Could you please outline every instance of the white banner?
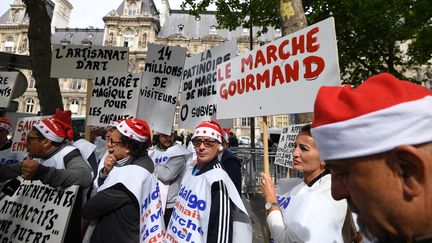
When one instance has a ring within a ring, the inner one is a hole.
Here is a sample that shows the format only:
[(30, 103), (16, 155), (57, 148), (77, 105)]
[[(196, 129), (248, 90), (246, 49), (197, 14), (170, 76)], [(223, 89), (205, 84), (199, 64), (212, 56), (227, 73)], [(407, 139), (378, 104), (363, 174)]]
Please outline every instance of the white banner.
[(293, 160), (292, 153), (295, 147), (295, 141), (298, 134), (301, 129), (305, 124), (299, 124), (295, 125), (291, 125), (283, 128), (282, 131), (279, 141), (276, 154), (275, 160), (274, 162), (275, 164), (290, 168), (293, 168)]
[(51, 187), (43, 184), (39, 181), (21, 180), (22, 181), (20, 186), (13, 196), (7, 196), (0, 201), (0, 242), (10, 242), (14, 243), (25, 242), (34, 242), (59, 243), (63, 242), (71, 211), (75, 202), (78, 186), (74, 186), (64, 189)]
[(340, 78), (334, 21), (332, 17), (263, 46), (256, 50), (246, 53), (218, 66), (217, 119), (264, 116), (270, 115), (300, 113), (313, 111), (313, 106), (318, 90), (321, 86), (333, 86), (340, 85)]
[(51, 77), (56, 78), (71, 78), (94, 79), (97, 72), (98, 73), (104, 72), (115, 73), (126, 73), (128, 70), (128, 47), (110, 47), (86, 45), (70, 45), (54, 44), (52, 48)]
[(26, 147), (24, 143), (26, 142), (28, 133), (29, 133), (35, 123), (40, 120), (50, 117), (51, 116), (37, 116), (35, 117), (27, 117), (18, 119), (13, 136), (11, 150), (12, 153), (18, 153), (27, 152)]
[(136, 74), (129, 74), (121, 75), (117, 74), (96, 76), (95, 80), (93, 80), (93, 90), (92, 90), (90, 107), (88, 116), (87, 125), (91, 125), (105, 127), (112, 121), (136, 117), (137, 108), (139, 97), (139, 89), (141, 82), (141, 73)]
[(153, 44), (149, 44), (145, 67), (142, 79), (137, 117), (138, 117), (148, 122), (152, 130), (166, 134), (170, 134), (172, 128), (181, 80), (186, 54), (186, 48)]
[(217, 77), (217, 65), (227, 61), (235, 57), (236, 51), (236, 44), (231, 41), (210, 49), (186, 59), (185, 63), (181, 88), (181, 96), (180, 115), (179, 128), (193, 128), (201, 122), (204, 121), (209, 120), (216, 115), (217, 108), (216, 103), (217, 89), (216, 85)]
[(10, 102), (11, 96), (13, 92), (15, 82), (18, 75), (18, 72), (0, 72), (0, 108), (6, 108), (8, 107)]

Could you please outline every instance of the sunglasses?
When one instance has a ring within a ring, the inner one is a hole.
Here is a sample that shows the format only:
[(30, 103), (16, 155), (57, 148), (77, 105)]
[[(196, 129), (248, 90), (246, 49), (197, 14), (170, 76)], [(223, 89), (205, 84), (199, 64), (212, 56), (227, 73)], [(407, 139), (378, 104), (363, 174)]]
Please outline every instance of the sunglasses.
[(216, 140), (193, 140), (192, 143), (194, 146), (195, 147), (200, 147), (202, 143), (206, 147), (211, 147), (215, 144)]

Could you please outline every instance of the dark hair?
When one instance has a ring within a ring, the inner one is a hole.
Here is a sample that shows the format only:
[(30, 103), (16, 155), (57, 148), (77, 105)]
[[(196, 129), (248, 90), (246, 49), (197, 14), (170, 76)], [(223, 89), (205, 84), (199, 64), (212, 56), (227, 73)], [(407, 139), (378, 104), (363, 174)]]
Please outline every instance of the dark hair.
[(149, 146), (149, 142), (148, 138), (145, 142), (140, 142), (131, 138), (127, 137), (122, 134), (121, 135), (120, 140), (122, 144), (124, 144), (130, 151), (130, 156), (135, 157), (142, 157), (148, 154), (147, 150)]
[(38, 129), (34, 128), (33, 129), (36, 133), (38, 138), (39, 137), (41, 139), (45, 139), (49, 140), (54, 147), (58, 147), (65, 143), (66, 139), (62, 140), (64, 141), (59, 142), (55, 142), (49, 139), (44, 136), (43, 135)]
[(310, 135), (311, 135), (311, 124), (308, 124), (304, 125), (301, 129), (299, 133), (306, 133)]

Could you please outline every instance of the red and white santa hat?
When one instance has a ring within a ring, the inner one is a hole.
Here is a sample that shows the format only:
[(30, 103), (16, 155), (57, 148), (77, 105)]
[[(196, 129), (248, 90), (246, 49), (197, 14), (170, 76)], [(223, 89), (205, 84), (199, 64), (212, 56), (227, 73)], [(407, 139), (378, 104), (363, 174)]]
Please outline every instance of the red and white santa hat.
[(371, 155), (391, 150), (397, 146), (405, 144), (414, 145), (432, 141), (432, 91), (426, 88), (407, 81), (402, 81), (387, 73), (384, 73), (371, 77), (355, 89), (347, 85), (340, 87), (321, 87), (316, 98), (314, 110), (314, 119), (311, 132), (319, 150), (321, 159), (326, 160), (351, 158)]
[(11, 128), (11, 123), (9, 119), (5, 117), (0, 117), (0, 128), (2, 128), (6, 130), (8, 131), (6, 132), (10, 132)]
[(144, 142), (149, 141), (150, 144), (151, 142), (151, 130), (149, 126), (146, 121), (136, 118), (130, 118), (132, 119), (127, 119), (120, 122), (116, 127), (119, 132), (125, 136), (140, 142)]
[(55, 114), (52, 117), (41, 120), (34, 124), (33, 127), (40, 131), (44, 137), (54, 142), (61, 142), (66, 139), (73, 140), (73, 134), (71, 114), (71, 110), (63, 111), (57, 109)]
[(110, 127), (116, 128), (116, 126), (122, 121), (120, 120), (115, 120), (111, 121), (108, 125), (107, 128), (111, 128)]
[(223, 135), (223, 130), (220, 125), (220, 124), (215, 121), (211, 120), (210, 121), (206, 121), (199, 124), (195, 129), (195, 131), (192, 137), (193, 140), (196, 137), (203, 137), (203, 136), (212, 138), (216, 140), (220, 143), (222, 143)]

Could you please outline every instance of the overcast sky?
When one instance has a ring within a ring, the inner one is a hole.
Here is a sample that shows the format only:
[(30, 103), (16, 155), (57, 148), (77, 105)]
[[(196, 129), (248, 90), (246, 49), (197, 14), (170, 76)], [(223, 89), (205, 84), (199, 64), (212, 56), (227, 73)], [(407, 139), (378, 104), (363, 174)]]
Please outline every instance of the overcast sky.
[[(117, 8), (123, 0), (68, 0), (73, 4), (73, 9), (71, 15), (69, 27), (85, 27), (92, 26), (96, 28), (103, 28), (104, 24), (101, 18), (106, 15), (110, 11)], [(14, 0), (0, 0), (0, 15), (2, 15), (6, 12), (10, 5)], [(172, 9), (180, 9), (180, 5), (183, 0), (169, 0), (170, 5)], [(160, 0), (154, 0), (154, 1), (159, 9), (160, 4)]]

